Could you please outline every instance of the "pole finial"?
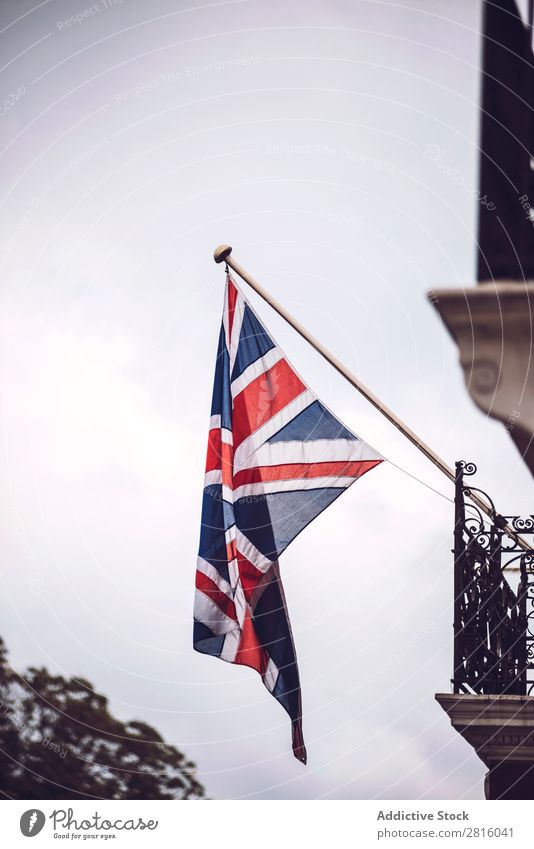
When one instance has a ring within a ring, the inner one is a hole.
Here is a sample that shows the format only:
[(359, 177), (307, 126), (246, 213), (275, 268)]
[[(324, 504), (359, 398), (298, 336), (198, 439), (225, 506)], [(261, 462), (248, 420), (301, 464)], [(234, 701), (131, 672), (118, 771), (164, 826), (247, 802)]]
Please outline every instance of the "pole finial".
[(216, 263), (220, 263), (226, 261), (228, 257), (232, 251), (232, 247), (224, 244), (217, 247), (214, 252), (214, 259)]

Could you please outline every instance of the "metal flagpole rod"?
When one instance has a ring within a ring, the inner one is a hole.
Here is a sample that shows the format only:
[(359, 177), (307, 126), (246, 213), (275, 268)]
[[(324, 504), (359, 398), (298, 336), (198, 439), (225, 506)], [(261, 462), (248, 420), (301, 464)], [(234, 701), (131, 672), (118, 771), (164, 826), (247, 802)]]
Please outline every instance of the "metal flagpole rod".
[[(231, 256), (232, 248), (227, 245), (219, 245), (214, 252), (215, 263), (225, 262), (237, 274), (304, 338), (325, 359), (378, 410), (452, 482), (456, 480), (456, 472), (366, 386), (310, 333), (278, 302)], [(474, 492), (470, 492), (469, 497), (477, 507), (494, 521), (496, 515), (490, 504)], [(522, 548), (526, 551), (530, 551), (532, 547), (507, 524), (501, 529)]]

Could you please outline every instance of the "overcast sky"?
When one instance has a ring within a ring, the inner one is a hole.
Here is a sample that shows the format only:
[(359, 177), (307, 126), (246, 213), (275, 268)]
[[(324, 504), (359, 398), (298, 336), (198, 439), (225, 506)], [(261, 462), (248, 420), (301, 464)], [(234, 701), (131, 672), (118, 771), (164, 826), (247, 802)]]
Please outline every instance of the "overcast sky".
[[(196, 761), (209, 796), (220, 798), (482, 798), (484, 766), (451, 728), (433, 693), (449, 690), (452, 661), (452, 504), (387, 463), (360, 480), (301, 535), (280, 559), (300, 664), (308, 767), (292, 758), (288, 717), (254, 672), (193, 653), (191, 644), (193, 588), (211, 390), (225, 274), (212, 260), (213, 247), (224, 241), (254, 275), (450, 463), (462, 458), (479, 464), (478, 483), (493, 495), (501, 512), (531, 512), (531, 479), (501, 424), (485, 419), (466, 395), (455, 349), (425, 294), (434, 287), (474, 286), (480, 31), (480, 3), (461, 0), (388, 0), (179, 2), (4, 0), (0, 6), (2, 50), (1, 142), (2, 340), (2, 549), (0, 629), (16, 666), (45, 664), (54, 672), (83, 675), (109, 696), (118, 716), (148, 720)], [(250, 296), (256, 309), (313, 390), (353, 429), (393, 462), (452, 498), (452, 486), (263, 303)]]

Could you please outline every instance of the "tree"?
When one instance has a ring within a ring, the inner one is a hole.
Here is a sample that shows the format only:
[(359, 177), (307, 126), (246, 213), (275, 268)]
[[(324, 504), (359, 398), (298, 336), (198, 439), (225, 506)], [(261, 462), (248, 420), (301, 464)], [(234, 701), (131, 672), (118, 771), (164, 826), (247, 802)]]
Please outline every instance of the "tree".
[(165, 742), (156, 730), (146, 723), (137, 721), (122, 722), (111, 714), (106, 697), (96, 692), (90, 682), (81, 678), (67, 678), (51, 675), (46, 668), (31, 668), (21, 677), (10, 666), (4, 644), (0, 637), (0, 797), (20, 799), (189, 799), (200, 798), (205, 794), (196, 777), (195, 766), (175, 747)]

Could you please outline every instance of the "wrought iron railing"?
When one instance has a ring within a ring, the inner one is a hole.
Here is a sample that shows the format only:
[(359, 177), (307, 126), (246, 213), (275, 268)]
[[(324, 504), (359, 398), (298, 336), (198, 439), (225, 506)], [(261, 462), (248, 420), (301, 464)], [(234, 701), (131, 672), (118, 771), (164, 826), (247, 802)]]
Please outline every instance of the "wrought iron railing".
[[(525, 551), (518, 542), (502, 532), (506, 524), (528, 541), (534, 542), (534, 517), (498, 516), (490, 497), (477, 488), (465, 484), (464, 477), (475, 475), (476, 467), (473, 463), (457, 462), (456, 467), (454, 553), (454, 669), (452, 681), (455, 693), (496, 694), (531, 694), (534, 688), (534, 553)], [(470, 491), (483, 494), (493, 508), (493, 520), (486, 520), (476, 506), (467, 500)]]

